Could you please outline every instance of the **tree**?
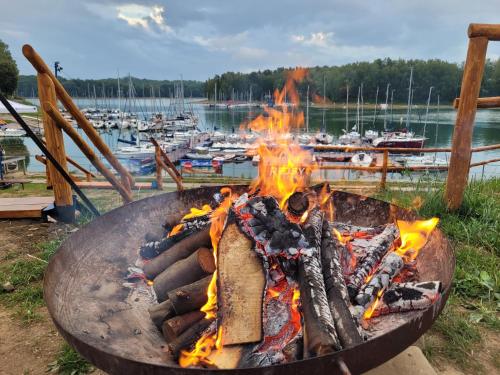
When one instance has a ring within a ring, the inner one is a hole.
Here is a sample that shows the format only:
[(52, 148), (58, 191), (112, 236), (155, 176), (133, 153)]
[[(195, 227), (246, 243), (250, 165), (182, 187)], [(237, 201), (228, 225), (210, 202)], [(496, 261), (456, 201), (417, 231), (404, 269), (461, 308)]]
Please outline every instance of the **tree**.
[(4, 42), (0, 40), (0, 92), (6, 95), (12, 95), (16, 89), (17, 85), (19, 72), (16, 63), (12, 57), (9, 50), (8, 46)]

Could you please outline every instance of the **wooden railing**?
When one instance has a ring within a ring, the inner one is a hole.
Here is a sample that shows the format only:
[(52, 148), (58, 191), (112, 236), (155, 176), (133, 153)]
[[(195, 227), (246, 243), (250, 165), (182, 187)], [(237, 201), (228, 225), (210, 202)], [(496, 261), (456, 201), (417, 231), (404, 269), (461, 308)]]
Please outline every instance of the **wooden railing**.
[[(378, 152), (383, 153), (383, 158), (382, 165), (378, 166), (370, 166), (366, 167), (351, 165), (327, 165), (320, 163), (318, 167), (321, 170), (346, 170), (363, 171), (375, 173), (381, 172), (380, 188), (385, 190), (388, 172), (419, 171), (445, 171), (449, 170), (449, 166), (395, 166), (389, 165), (389, 154), (414, 153), (441, 153), (452, 152), (452, 148), (384, 148), (362, 147), (354, 147), (336, 146), (322, 145), (320, 146), (315, 146), (314, 150), (333, 151), (356, 152)], [(500, 144), (491, 145), (472, 148), (471, 153), (483, 152), (500, 149)], [(469, 163), (467, 170), (471, 168), (485, 165), (497, 162), (500, 162), (500, 158), (486, 160), (479, 162)]]

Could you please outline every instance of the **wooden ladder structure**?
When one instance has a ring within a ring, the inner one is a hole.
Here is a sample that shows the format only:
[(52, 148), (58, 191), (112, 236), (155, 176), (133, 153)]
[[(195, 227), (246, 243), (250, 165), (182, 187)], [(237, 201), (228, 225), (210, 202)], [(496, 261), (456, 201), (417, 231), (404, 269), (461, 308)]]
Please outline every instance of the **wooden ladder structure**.
[(489, 41), (500, 41), (500, 24), (470, 24), (468, 30), (469, 43), (462, 80), (460, 98), (455, 99), (454, 104), (458, 110), (453, 133), (451, 157), (444, 198), (449, 210), (456, 210), (461, 206), (468, 178), (471, 161), (472, 135), (476, 112), (476, 108), (500, 108), (500, 97), (479, 98), (479, 94), (484, 70), (487, 48)]

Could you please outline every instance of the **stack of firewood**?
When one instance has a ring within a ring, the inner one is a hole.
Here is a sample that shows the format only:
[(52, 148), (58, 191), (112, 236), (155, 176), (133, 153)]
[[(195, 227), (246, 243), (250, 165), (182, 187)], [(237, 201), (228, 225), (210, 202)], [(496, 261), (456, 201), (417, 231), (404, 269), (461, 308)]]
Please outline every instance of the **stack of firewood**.
[[(182, 350), (189, 350), (200, 337), (219, 328), (222, 334), (222, 344), (230, 346), (236, 358), (229, 361), (233, 367), (263, 366), (322, 355), (358, 345), (368, 338), (366, 319), (392, 313), (428, 308), (439, 296), (441, 289), (440, 281), (419, 282), (415, 262), (409, 262), (395, 251), (399, 243), (399, 231), (395, 223), (369, 228), (329, 221), (318, 196), (318, 189), (310, 189), (291, 196), (283, 209), (273, 197), (244, 194), (234, 201), (229, 211), (217, 250), (217, 267), (214, 261), (210, 235), (210, 213), (182, 221), (173, 234), (160, 240), (149, 240), (140, 250), (141, 256), (146, 259), (143, 269), (147, 278), (153, 281), (153, 288), (159, 303), (149, 309), (153, 321), (161, 330), (173, 355), (177, 358)], [(217, 268), (217, 319), (207, 319), (199, 309), (207, 302), (207, 288)], [(300, 301), (295, 307), (294, 292), (300, 292)]]

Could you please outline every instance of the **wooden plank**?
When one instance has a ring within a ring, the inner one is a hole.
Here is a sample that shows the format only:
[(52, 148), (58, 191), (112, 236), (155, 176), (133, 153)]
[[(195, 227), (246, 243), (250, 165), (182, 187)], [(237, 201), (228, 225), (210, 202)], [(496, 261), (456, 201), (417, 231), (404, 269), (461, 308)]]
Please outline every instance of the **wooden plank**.
[(477, 97), (478, 99), (484, 69), (488, 39), (484, 37), (476, 37), (470, 39), (465, 63), (460, 96), (460, 101), (457, 113), (453, 135), (452, 144), (452, 149), (444, 199), (449, 210), (456, 210), (462, 203), (464, 193), (468, 179), (469, 167), (471, 156), (471, 148), (473, 128), (477, 107)]
[(220, 326), (222, 330), (222, 345), (228, 345), (257, 342), (262, 339), (262, 306), (265, 284), (265, 276), (261, 259), (254, 250), (254, 245), (252, 241), (242, 234), (236, 224), (229, 224), (225, 229), (219, 243), (217, 257), (218, 261), (217, 270), (218, 312), (221, 321)]
[[(114, 189), (114, 186), (109, 183), (110, 182), (104, 181), (79, 181), (75, 183), (77, 184), (76, 185), (81, 188), (85, 188), (106, 189)], [(136, 182), (134, 185), (133, 189), (139, 190), (140, 188), (141, 190), (148, 189), (153, 189), (152, 183), (150, 182)]]
[[(500, 96), (496, 96), (498, 97), (488, 97), (478, 98), (477, 101), (477, 107), (478, 109), (491, 108), (500, 108)], [(453, 103), (454, 108), (456, 109), (459, 107), (460, 99), (461, 98), (456, 98)]]
[(27, 197), (25, 198), (0, 198), (0, 219), (9, 219), (32, 218), (41, 218), (42, 214), (41, 213), (42, 209), (54, 202), (54, 197)]
[(500, 24), (482, 24), (470, 23), (468, 30), (468, 34), (469, 38), (481, 37), (485, 37), (492, 41), (500, 41)]

